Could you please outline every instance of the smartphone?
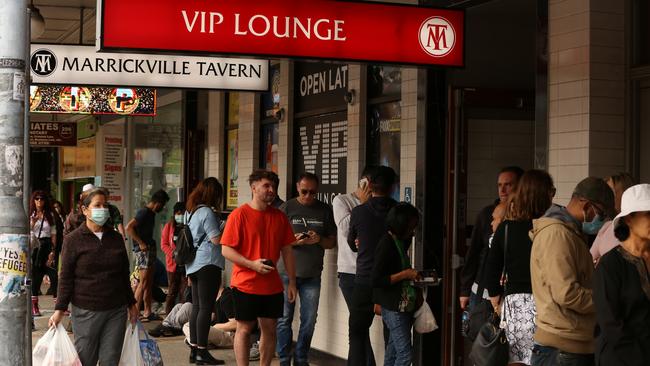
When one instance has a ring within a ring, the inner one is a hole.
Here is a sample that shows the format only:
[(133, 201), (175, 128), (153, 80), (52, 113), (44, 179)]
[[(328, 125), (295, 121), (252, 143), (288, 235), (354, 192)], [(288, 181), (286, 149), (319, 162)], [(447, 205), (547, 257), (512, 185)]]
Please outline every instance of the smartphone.
[(298, 238), (298, 240), (300, 240), (305, 239), (309, 237), (309, 233), (307, 232), (302, 232)]
[(268, 259), (265, 259), (261, 262), (265, 265), (272, 267), (274, 267), (274, 264), (272, 260)]
[(359, 186), (361, 189), (365, 189), (369, 182), (367, 178), (363, 177), (359, 182)]

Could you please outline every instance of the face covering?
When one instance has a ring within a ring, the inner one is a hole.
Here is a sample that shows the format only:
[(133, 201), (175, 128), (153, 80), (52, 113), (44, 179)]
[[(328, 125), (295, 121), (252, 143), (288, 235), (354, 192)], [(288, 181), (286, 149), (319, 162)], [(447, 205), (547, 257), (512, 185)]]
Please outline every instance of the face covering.
[(174, 218), (175, 218), (175, 222), (178, 224), (183, 224), (184, 215), (175, 215)]
[(597, 235), (599, 231), (602, 227), (604, 223), (604, 220), (599, 216), (601, 215), (596, 215), (592, 221), (590, 222), (583, 222), (582, 225), (582, 232), (588, 235)]
[(101, 226), (105, 224), (109, 217), (109, 212), (108, 208), (91, 208), (91, 217), (90, 217), (92, 221)]

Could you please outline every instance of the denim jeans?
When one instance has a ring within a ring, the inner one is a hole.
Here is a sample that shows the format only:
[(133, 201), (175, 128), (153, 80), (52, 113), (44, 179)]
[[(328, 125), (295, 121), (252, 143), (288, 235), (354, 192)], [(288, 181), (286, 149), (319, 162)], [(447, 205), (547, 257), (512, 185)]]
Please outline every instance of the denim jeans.
[(388, 327), (390, 331), (390, 336), (388, 344), (386, 348), (384, 360), (384, 366), (407, 366), (411, 365), (412, 359), (412, 352), (411, 331), (413, 319), (413, 312), (396, 312), (382, 308), (382, 317), (384, 322)]
[[(295, 362), (301, 363), (308, 361), (308, 353), (310, 349), (311, 342), (315, 327), (319, 302), (321, 282), (321, 277), (304, 278), (296, 277), (296, 285), (300, 302), (300, 324), (294, 358)], [(295, 302), (290, 304), (287, 298), (288, 276), (282, 273), (281, 277), (285, 287), (284, 296), (284, 306), (283, 317), (278, 320), (277, 331), (277, 344), (276, 349), (281, 363), (285, 363), (291, 361), (291, 350), (293, 334), (292, 325), (295, 307)]]
[[(354, 286), (355, 274), (339, 273), (339, 286), (346, 302), (349, 312), (352, 307), (352, 299), (354, 291)], [(369, 337), (367, 339), (366, 348), (365, 352), (366, 356), (366, 362), (365, 366), (374, 366), (376, 365), (372, 348)], [(349, 353), (348, 358), (349, 360)]]
[(533, 348), (531, 362), (531, 366), (591, 366), (595, 365), (594, 356), (593, 354), (580, 354), (565, 352), (553, 347), (546, 346), (535, 344)]

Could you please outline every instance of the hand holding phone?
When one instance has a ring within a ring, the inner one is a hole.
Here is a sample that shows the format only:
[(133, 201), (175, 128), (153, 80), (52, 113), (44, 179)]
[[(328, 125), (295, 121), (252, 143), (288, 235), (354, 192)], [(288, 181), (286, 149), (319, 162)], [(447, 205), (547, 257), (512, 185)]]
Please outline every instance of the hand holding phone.
[(298, 240), (302, 240), (308, 238), (310, 237), (308, 236), (310, 236), (308, 232), (302, 232), (298, 238)]
[(262, 264), (272, 267), (275, 267), (273, 261), (269, 259), (264, 259), (262, 262)]

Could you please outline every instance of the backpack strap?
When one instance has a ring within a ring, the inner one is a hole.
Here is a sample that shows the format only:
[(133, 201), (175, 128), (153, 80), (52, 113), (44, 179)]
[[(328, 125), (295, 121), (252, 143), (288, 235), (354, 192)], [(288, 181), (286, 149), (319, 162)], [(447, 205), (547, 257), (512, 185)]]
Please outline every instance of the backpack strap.
[[(189, 229), (189, 223), (194, 214), (201, 208), (205, 207), (209, 207), (206, 205), (200, 204), (202, 205), (199, 205), (191, 212), (186, 224), (188, 227)], [(197, 242), (199, 246), (200, 246), (203, 241), (206, 237), (207, 236), (207, 232), (204, 232), (204, 233)], [(196, 248), (198, 248), (193, 242), (192, 245)]]

